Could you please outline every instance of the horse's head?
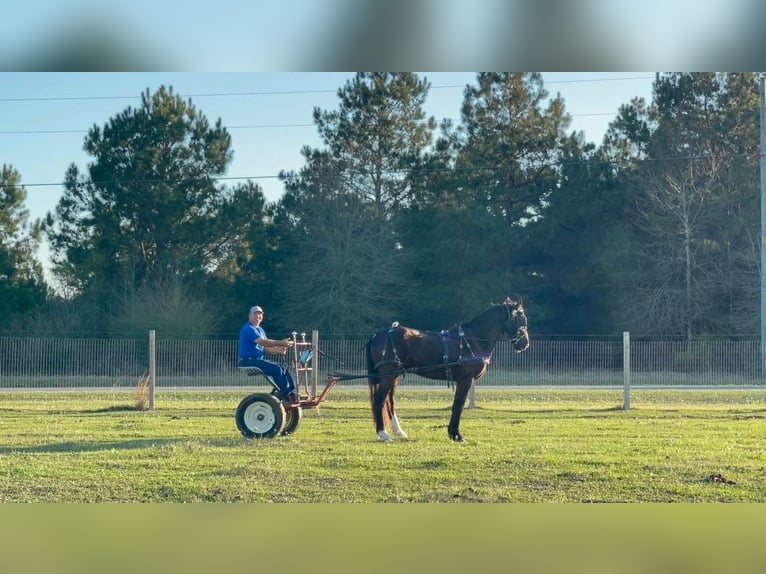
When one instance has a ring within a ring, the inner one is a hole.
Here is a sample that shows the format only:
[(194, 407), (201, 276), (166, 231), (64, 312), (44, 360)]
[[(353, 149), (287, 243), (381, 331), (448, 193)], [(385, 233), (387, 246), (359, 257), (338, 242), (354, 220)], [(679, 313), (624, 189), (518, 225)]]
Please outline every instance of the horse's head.
[(507, 297), (503, 305), (507, 313), (507, 319), (504, 324), (503, 331), (511, 338), (513, 346), (516, 352), (522, 352), (528, 349), (530, 345), (527, 318), (523, 306), (522, 301), (513, 301)]

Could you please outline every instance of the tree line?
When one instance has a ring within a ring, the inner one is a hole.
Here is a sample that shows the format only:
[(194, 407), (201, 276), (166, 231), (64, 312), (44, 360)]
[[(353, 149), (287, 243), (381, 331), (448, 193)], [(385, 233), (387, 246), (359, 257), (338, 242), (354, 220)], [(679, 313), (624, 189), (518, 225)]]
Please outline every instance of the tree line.
[[(683, 337), (755, 335), (758, 331), (760, 302), (759, 99), (756, 73), (659, 73), (654, 80), (651, 102), (638, 97), (621, 106), (600, 144), (586, 142), (583, 133), (574, 131), (562, 96), (549, 94), (539, 73), (480, 73), (464, 89), (458, 122), (427, 117), (423, 107), (430, 88), (427, 78), (413, 73), (358, 73), (338, 89), (336, 109), (314, 109), (313, 119), (322, 146), (302, 148), (302, 169), (279, 174), (285, 194), (269, 203), (257, 182), (228, 185), (223, 178), (234, 153), (228, 129), (165, 85), (86, 133), (83, 145), (92, 160), (84, 170), (72, 163), (64, 176), (64, 193), (54, 209), (41, 221), (29, 221), (21, 173), (3, 163), (0, 190), (0, 330), (13, 332), (78, 333), (143, 333), (152, 328), (164, 335), (226, 335), (237, 331), (252, 303), (266, 307), (269, 332), (316, 329), (325, 335), (365, 335), (396, 321), (427, 329), (439, 329), (468, 318), (507, 295), (524, 298), (532, 333), (605, 335), (627, 330), (644, 335)], [(35, 251), (44, 237), (50, 243), (56, 290), (47, 284)]]

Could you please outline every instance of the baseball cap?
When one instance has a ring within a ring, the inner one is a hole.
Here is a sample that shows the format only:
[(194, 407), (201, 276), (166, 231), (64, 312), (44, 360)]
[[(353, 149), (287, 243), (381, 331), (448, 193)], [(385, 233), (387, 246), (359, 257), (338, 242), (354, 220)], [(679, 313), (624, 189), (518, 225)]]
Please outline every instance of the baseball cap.
[(249, 314), (252, 314), (256, 312), (263, 312), (263, 308), (257, 305), (252, 307), (251, 307), (249, 311)]

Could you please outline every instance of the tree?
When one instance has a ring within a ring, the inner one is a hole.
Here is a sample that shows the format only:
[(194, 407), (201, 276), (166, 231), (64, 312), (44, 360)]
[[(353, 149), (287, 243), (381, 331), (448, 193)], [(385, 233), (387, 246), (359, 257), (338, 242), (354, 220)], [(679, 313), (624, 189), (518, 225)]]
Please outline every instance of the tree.
[(325, 148), (302, 150), (306, 163), (299, 173), (281, 174), (287, 191), (277, 207), (275, 220), (285, 252), (279, 278), (284, 318), (296, 324), (310, 316), (326, 333), (366, 333), (400, 314), (410, 296), (406, 273), (412, 263), (410, 243), (397, 223), (398, 216), (411, 200), (412, 186), (409, 174), (418, 167), (425, 146), (430, 142), (433, 120), (425, 117), (422, 107), (429, 84), (410, 73), (359, 73), (338, 92), (340, 103), (337, 111), (314, 110), (314, 119)]
[(419, 264), (415, 270), (422, 296), (441, 317), (457, 319), (507, 295), (523, 294), (533, 299), (539, 280), (530, 243), (532, 224), (541, 217), (548, 198), (560, 180), (559, 165), (569, 122), (561, 97), (549, 99), (540, 74), (502, 73), (479, 73), (475, 85), (466, 86), (459, 125), (442, 122), (442, 133), (425, 167), (416, 174), (415, 202), (409, 213), (409, 224)]
[(410, 187), (407, 175), (419, 162), (421, 154), (430, 142), (432, 132), (435, 127), (433, 118), (427, 118), (422, 108), (430, 86), (429, 82), (411, 73), (359, 73), (337, 92), (341, 103), (336, 111), (314, 110), (314, 119), (319, 134), (343, 176), (343, 188), (373, 205), (377, 217), (388, 217), (399, 207), (408, 202)]
[(640, 236), (634, 255), (637, 297), (636, 304), (631, 305), (636, 326), (644, 332), (651, 331), (666, 334), (683, 333), (688, 339), (698, 332), (700, 321), (706, 321), (709, 301), (705, 287), (712, 270), (704, 239), (704, 228), (709, 217), (718, 176), (717, 161), (689, 159), (677, 161), (661, 167), (657, 174), (646, 174), (643, 185), (645, 195), (638, 205)]
[(756, 246), (758, 205), (757, 168), (753, 152), (757, 147), (758, 127), (757, 82), (754, 74), (695, 74), (659, 74), (654, 86), (654, 121), (648, 143), (644, 145), (645, 159), (635, 171), (633, 194), (634, 217), (631, 230), (633, 246), (624, 275), (625, 299), (623, 320), (646, 333), (682, 335), (687, 338), (709, 333), (739, 334), (754, 331), (759, 299), (753, 284), (760, 264)]
[(41, 267), (35, 256), (40, 240), (40, 225), (38, 221), (30, 223), (28, 211), (23, 206), (26, 199), (26, 191), (21, 184), (21, 176), (12, 166), (3, 164), (0, 174), (0, 326), (7, 328), (26, 313), (42, 305), (46, 301), (47, 289)]
[(300, 230), (294, 229), (291, 236), (285, 240), (286, 265), (280, 274), (283, 300), (276, 305), (295, 326), (302, 325), (306, 328), (316, 328), (327, 334), (365, 334), (380, 325), (392, 321), (393, 305), (406, 289), (391, 272), (389, 262), (396, 259), (397, 254), (388, 252), (389, 247), (380, 241), (379, 229), (374, 223), (373, 209), (370, 204), (362, 202), (355, 194), (339, 193), (319, 198), (311, 204), (311, 209), (302, 215)]
[(592, 144), (585, 143), (582, 133), (574, 133), (562, 144), (561, 175), (559, 184), (552, 189), (541, 211), (541, 217), (529, 225), (530, 238), (523, 257), (533, 271), (535, 280), (533, 292), (539, 303), (535, 307), (535, 323), (542, 332), (566, 334), (593, 334), (610, 333), (614, 331), (611, 311), (618, 293), (612, 288), (611, 279), (613, 269), (607, 264), (610, 252), (623, 244), (618, 232), (625, 219), (624, 194), (616, 184), (610, 163), (604, 162)]
[(465, 172), (465, 185), (477, 205), (502, 218), (509, 227), (518, 226), (538, 216), (548, 194), (558, 181), (557, 166), (561, 157), (561, 147), (571, 120), (564, 110), (564, 102), (560, 96), (550, 99), (539, 73), (479, 73), (477, 77), (477, 86), (466, 86), (458, 136), (460, 141), (455, 169)]
[[(54, 256), (54, 270), (67, 286), (83, 297), (89, 297), (100, 302), (103, 311), (110, 317), (127, 311), (142, 291), (167, 286), (164, 292), (178, 294), (175, 284), (193, 286), (224, 267), (242, 251), (241, 243), (253, 227), (264, 224), (257, 211), (264, 203), (260, 188), (247, 182), (232, 189), (217, 185), (217, 178), (223, 175), (232, 157), (230, 136), (219, 120), (212, 126), (190, 101), (185, 101), (163, 86), (153, 94), (145, 91), (139, 108), (129, 107), (108, 121), (103, 127), (93, 126), (85, 138), (84, 149), (95, 158), (83, 175), (74, 164), (67, 170), (64, 193), (54, 212), (46, 217), (46, 228)], [(196, 289), (181, 289), (183, 293), (200, 292)]]
[(761, 268), (760, 233), (760, 169), (758, 157), (754, 150), (760, 149), (759, 134), (760, 123), (759, 110), (758, 75), (750, 73), (730, 73), (722, 76), (720, 112), (717, 116), (716, 129), (726, 136), (726, 146), (722, 153), (727, 159), (723, 161), (720, 175), (721, 193), (717, 196), (714, 208), (716, 214), (711, 223), (711, 234), (716, 237), (720, 249), (716, 269), (717, 284), (710, 296), (718, 304), (713, 306), (714, 328), (719, 332), (738, 335), (759, 333)]

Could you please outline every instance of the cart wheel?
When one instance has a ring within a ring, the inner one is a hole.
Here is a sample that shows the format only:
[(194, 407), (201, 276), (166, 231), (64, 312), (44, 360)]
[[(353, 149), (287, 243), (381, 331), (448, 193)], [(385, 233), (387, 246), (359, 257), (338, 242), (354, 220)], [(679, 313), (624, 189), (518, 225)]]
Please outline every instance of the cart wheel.
[(238, 405), (235, 416), (237, 427), (246, 438), (270, 438), (276, 436), (282, 431), (286, 418), (285, 411), (279, 399), (271, 395), (260, 393), (255, 393), (245, 397)]
[(285, 424), (280, 434), (283, 435), (288, 435), (294, 433), (298, 427), (302, 419), (303, 413), (301, 406), (297, 406), (287, 410), (286, 413)]

